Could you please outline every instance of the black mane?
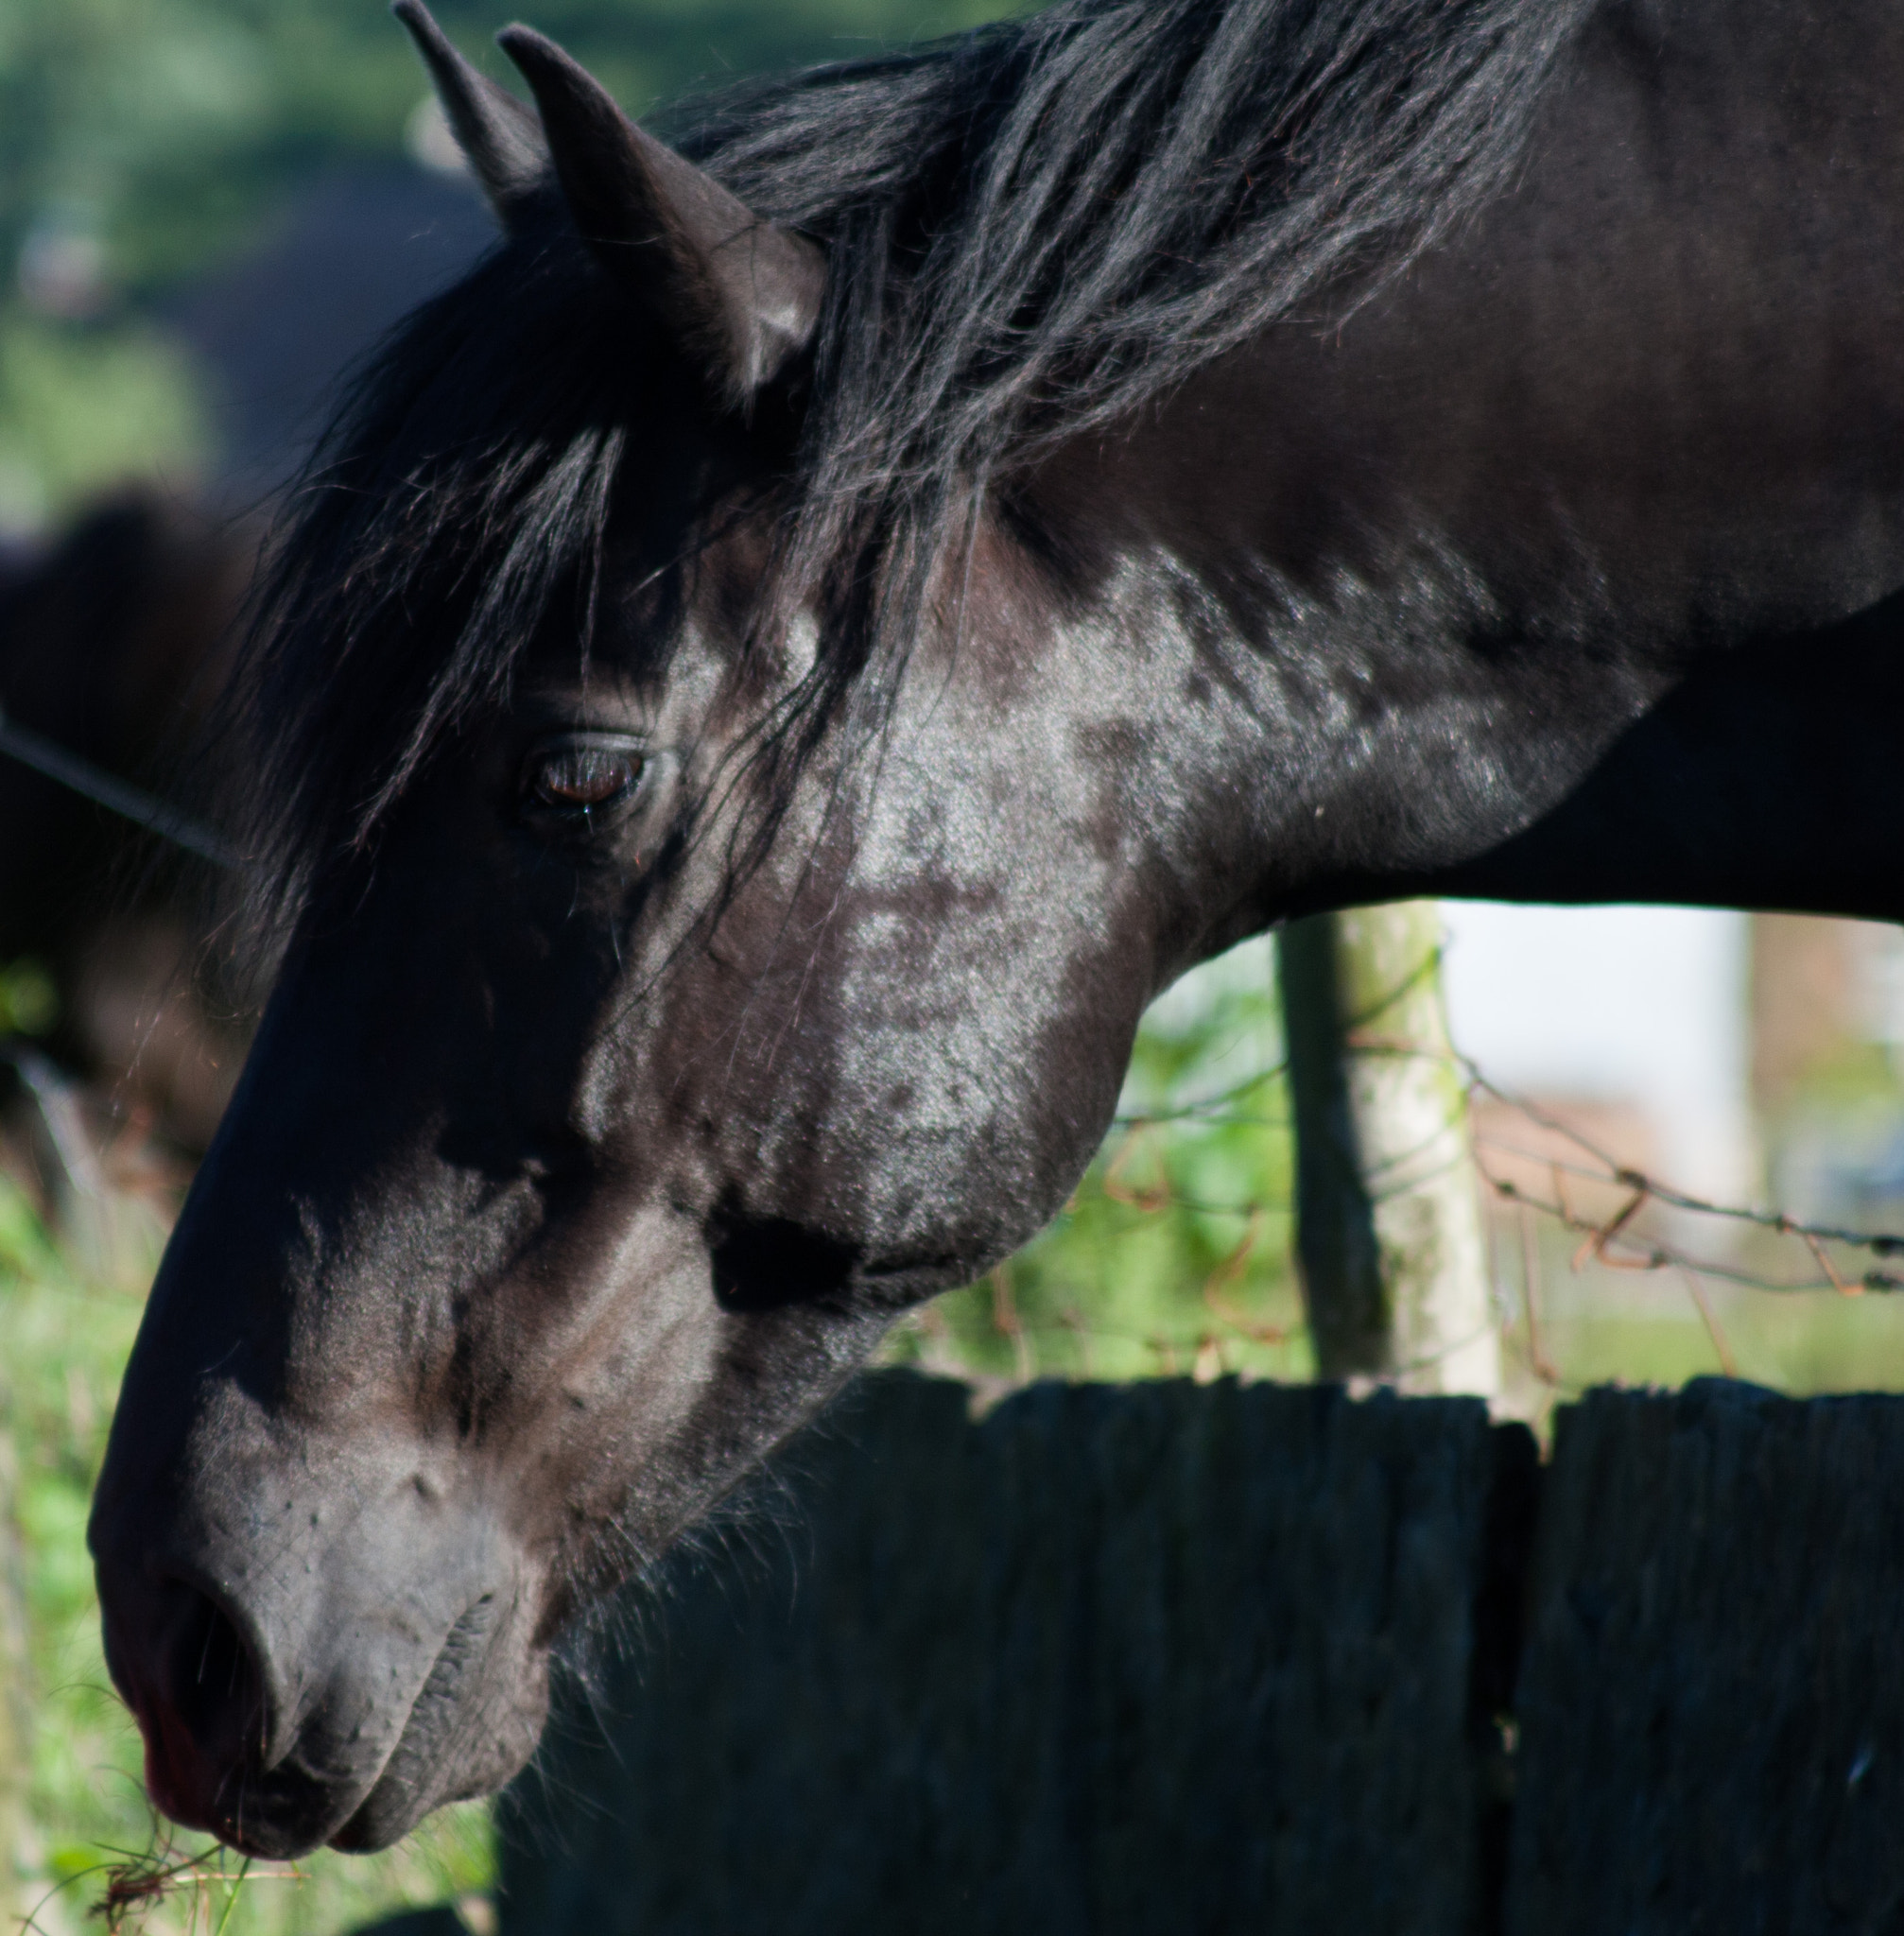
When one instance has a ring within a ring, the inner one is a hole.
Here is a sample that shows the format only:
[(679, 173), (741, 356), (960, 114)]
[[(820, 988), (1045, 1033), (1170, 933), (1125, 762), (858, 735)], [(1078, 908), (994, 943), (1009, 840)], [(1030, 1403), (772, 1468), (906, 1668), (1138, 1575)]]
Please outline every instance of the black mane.
[(821, 70), (702, 107), (679, 142), (762, 213), (824, 241), (831, 265), (805, 482), (829, 517), (828, 540), (921, 503), (935, 508), (1053, 441), (1123, 416), (1304, 302), (1393, 274), (1499, 187), (1519, 156), (1540, 82), (1587, 10), (1587, 0), (1069, 0), (1027, 21), (997, 25), (905, 56)]
[[(930, 565), (973, 495), (1059, 439), (1126, 415), (1267, 325), (1312, 303), (1319, 317), (1348, 306), (1500, 189), (1520, 156), (1540, 87), (1592, 0), (1067, 0), (1047, 11), (911, 51), (751, 86), (676, 113), (673, 139), (760, 211), (824, 243), (830, 276), (780, 569), (783, 581), (811, 590), (850, 560), (854, 583), (883, 588), (857, 622), (828, 629), (801, 735), (856, 683), (876, 694), (886, 682), (861, 676), (885, 641), (909, 636)], [(595, 570), (621, 456), (630, 345), (579, 242), (563, 235), (508, 247), (409, 321), (367, 372), (306, 477), (268, 585), (242, 702), (267, 781), (252, 788), (255, 850), (281, 889), (338, 838), (360, 838), (447, 723), (505, 689), (523, 645), (568, 598), (586, 651)]]

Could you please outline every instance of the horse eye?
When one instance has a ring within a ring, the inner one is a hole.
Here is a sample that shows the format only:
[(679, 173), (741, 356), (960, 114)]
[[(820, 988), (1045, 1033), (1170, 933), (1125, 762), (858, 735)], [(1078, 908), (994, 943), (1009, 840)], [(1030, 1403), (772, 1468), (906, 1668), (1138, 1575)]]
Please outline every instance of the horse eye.
[(641, 776), (645, 759), (638, 752), (627, 747), (586, 742), (571, 742), (541, 752), (531, 759), (526, 778), (529, 804), (567, 814), (585, 814), (622, 799), (632, 791)]

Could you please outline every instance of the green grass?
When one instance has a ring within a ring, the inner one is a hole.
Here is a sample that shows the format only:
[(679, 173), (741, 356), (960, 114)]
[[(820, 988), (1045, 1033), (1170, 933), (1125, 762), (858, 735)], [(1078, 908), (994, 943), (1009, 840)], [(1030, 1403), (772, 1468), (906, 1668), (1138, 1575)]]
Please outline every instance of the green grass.
[[(1904, 1304), (1894, 1297), (1847, 1299), (1830, 1291), (1774, 1296), (1753, 1289), (1723, 1293), (1710, 1299), (1724, 1352), (1688, 1296), (1663, 1285), (1655, 1312), (1582, 1311), (1548, 1322), (1542, 1334), (1546, 1355), (1560, 1371), (1559, 1391), (1563, 1397), (1598, 1383), (1678, 1385), (1694, 1376), (1731, 1374), (1799, 1397), (1857, 1391), (1904, 1391)], [(1518, 1323), (1510, 1330), (1511, 1345), (1524, 1335)]]
[[(162, 1231), (157, 1215), (134, 1201), (121, 1201), (111, 1242), (85, 1247), (111, 1255), (91, 1271), (76, 1268), (73, 1245), (56, 1244), (15, 1183), (0, 1175), (0, 1415), (9, 1438), (27, 1633), (28, 1824), (21, 1894), (27, 1906), (43, 1898), (38, 1925), (51, 1936), (82, 1928), (106, 1888), (108, 1869), (168, 1846), (143, 1796), (137, 1732), (111, 1688), (100, 1651), (97, 1611), (83, 1534), (88, 1503), (123, 1365), (130, 1351)], [(127, 1923), (157, 1936), (192, 1927), (236, 1936), (335, 1936), (396, 1909), (486, 1891), (493, 1876), (488, 1811), (469, 1806), (443, 1811), (400, 1849), (364, 1859), (321, 1853), (294, 1867), (255, 1863), (238, 1892), (184, 1885)], [(179, 1837), (176, 1854), (205, 1848), (206, 1838)]]

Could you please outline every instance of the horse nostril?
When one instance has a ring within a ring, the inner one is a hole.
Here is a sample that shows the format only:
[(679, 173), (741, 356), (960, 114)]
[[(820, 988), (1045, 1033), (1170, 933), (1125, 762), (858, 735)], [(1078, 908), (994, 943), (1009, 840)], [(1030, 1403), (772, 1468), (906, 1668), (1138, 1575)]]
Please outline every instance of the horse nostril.
[(146, 1736), (147, 1785), (158, 1806), (185, 1824), (225, 1834), (228, 1813), (243, 1771), (260, 1765), (267, 1721), (263, 1681), (250, 1647), (231, 1618), (205, 1593), (176, 1579), (164, 1585), (165, 1607), (150, 1673), (137, 1704)]
[(184, 1586), (195, 1604), (176, 1642), (176, 1667), (184, 1670), (174, 1679), (174, 1699), (182, 1719), (195, 1736), (204, 1740), (236, 1726), (243, 1748), (262, 1745), (260, 1733), (250, 1724), (262, 1721), (262, 1691), (249, 1648), (229, 1617), (206, 1596)]

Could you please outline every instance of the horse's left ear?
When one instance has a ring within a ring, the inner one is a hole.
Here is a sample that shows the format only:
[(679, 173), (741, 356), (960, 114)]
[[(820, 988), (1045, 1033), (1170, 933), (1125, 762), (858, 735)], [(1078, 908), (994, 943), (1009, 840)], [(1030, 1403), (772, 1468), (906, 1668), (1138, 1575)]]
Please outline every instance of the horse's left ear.
[(426, 66), (446, 118), (473, 173), (506, 233), (516, 233), (525, 228), (547, 183), (549, 161), (535, 111), (479, 74), (454, 47), (421, 0), (393, 0), (392, 11), (409, 34)]
[(598, 257), (734, 400), (743, 402), (780, 374), (809, 345), (818, 322), (826, 262), (816, 243), (761, 219), (712, 178), (630, 121), (599, 83), (554, 43), (528, 27), (511, 26), (497, 37), (535, 95), (560, 183), (578, 230)]

